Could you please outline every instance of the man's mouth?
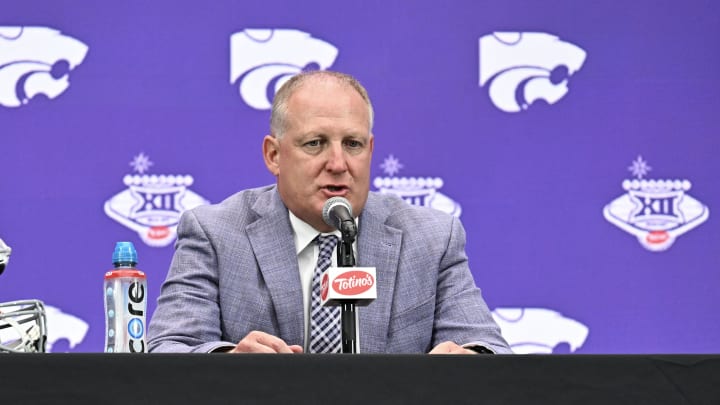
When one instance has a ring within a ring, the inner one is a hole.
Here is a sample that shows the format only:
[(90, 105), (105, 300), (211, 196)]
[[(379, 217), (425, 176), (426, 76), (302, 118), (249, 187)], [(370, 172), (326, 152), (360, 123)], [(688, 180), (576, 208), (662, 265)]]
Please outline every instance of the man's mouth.
[(327, 185), (322, 188), (329, 192), (334, 194), (337, 193), (342, 193), (347, 191), (348, 190), (347, 186), (337, 185)]

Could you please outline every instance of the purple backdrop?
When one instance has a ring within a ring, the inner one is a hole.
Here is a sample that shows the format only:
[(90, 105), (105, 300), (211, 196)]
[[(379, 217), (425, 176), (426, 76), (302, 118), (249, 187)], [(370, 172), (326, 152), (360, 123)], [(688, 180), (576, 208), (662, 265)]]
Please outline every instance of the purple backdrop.
[(219, 201), (241, 189), (273, 182), (261, 159), (261, 139), (267, 133), (269, 112), (265, 107), (276, 85), (304, 67), (352, 72), (369, 89), (376, 111), (373, 189), (400, 194), (409, 201), (459, 215), (467, 230), (471, 269), (505, 335), (518, 352), (635, 353), (720, 351), (720, 325), (715, 317), (720, 264), (720, 225), (708, 213), (718, 206), (720, 78), (720, 3), (709, 1), (580, 2), (576, 1), (369, 1), (340, 5), (333, 1), (160, 1), (148, 2), (18, 2), (4, 5), (0, 19), (0, 149), (3, 157), (0, 178), (0, 236), (13, 250), (8, 270), (0, 278), (0, 301), (37, 297), (48, 304), (51, 351), (102, 351), (104, 338), (102, 283), (116, 240), (133, 241), (148, 279), (150, 314), (170, 262), (175, 221), (182, 210), (201, 203)]

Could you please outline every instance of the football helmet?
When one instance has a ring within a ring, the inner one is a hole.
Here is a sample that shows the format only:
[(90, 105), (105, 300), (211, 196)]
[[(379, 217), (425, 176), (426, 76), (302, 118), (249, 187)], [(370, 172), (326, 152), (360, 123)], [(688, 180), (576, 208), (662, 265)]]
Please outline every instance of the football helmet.
[(10, 253), (11, 255), (12, 249), (8, 246), (6, 245), (2, 239), (0, 239), (0, 274), (2, 274), (9, 261)]
[(17, 353), (26, 352), (45, 352), (47, 339), (46, 318), (44, 306), (42, 302), (38, 300), (22, 300), (10, 302), (0, 303), (0, 353), (5, 352)]

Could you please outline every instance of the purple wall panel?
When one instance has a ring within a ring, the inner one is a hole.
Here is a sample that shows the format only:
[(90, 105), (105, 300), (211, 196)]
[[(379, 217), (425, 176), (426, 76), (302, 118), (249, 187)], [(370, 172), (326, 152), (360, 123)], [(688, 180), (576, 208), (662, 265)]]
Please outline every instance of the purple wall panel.
[[(715, 288), (720, 280), (720, 226), (710, 213), (718, 205), (720, 78), (720, 5), (709, 1), (637, 1), (623, 6), (572, 1), (365, 2), (340, 7), (336, 2), (240, 2), (225, 0), (206, 4), (172, 1), (105, 3), (52, 2), (5, 5), (0, 27), (0, 146), (3, 168), (0, 177), (0, 237), (13, 248), (10, 266), (0, 278), (0, 302), (34, 297), (57, 309), (49, 314), (52, 351), (102, 351), (103, 339), (102, 279), (116, 241), (132, 240), (148, 278), (151, 313), (172, 255), (172, 224), (181, 210), (205, 201), (215, 203), (241, 189), (273, 182), (260, 159), (261, 137), (267, 132), (269, 111), (252, 107), (272, 95), (272, 83), (310, 65), (353, 73), (367, 86), (376, 108), (373, 189), (399, 193), (413, 202), (459, 215), (468, 232), (468, 252), (477, 283), (517, 352), (571, 352), (581, 353), (718, 352), (720, 339)], [(172, 196), (171, 207), (153, 199), (144, 214), (136, 204), (146, 187)], [(130, 165), (142, 153), (153, 165)], [(72, 318), (89, 328), (71, 328)]]

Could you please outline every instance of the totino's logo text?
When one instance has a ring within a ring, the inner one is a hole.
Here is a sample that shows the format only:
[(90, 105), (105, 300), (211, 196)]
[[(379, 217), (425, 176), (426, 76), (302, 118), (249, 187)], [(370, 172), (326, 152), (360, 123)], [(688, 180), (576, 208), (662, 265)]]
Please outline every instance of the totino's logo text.
[(328, 283), (329, 285), (329, 276), (327, 272), (323, 274), (323, 277), (321, 283), (321, 299), (324, 300), (326, 299), (328, 294), (329, 289)]
[(333, 280), (333, 288), (335, 292), (345, 295), (356, 295), (367, 291), (374, 286), (374, 279), (372, 275), (362, 271), (349, 271), (339, 275)]

